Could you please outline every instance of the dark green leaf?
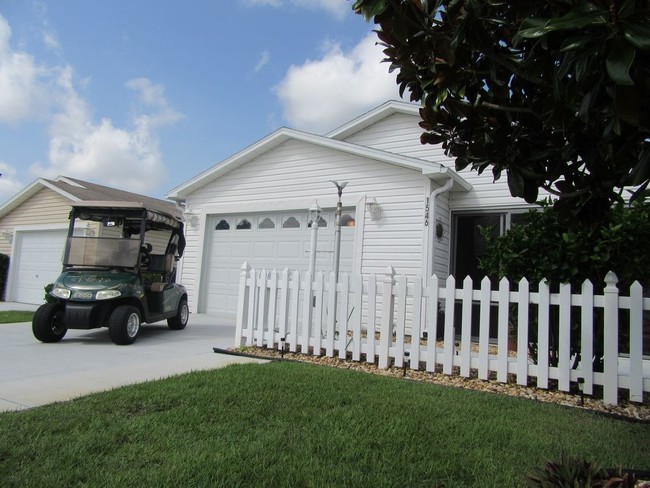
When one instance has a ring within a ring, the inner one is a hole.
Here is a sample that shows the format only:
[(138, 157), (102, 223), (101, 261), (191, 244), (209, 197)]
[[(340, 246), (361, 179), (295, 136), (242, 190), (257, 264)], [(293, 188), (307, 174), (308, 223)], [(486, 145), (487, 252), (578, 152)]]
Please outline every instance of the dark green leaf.
[(627, 41), (635, 47), (644, 50), (650, 50), (650, 24), (647, 23), (643, 24), (630, 24), (624, 22), (622, 25), (624, 35)]
[(621, 40), (617, 40), (613, 45), (612, 48), (607, 57), (606, 62), (607, 71), (609, 76), (616, 84), (623, 85), (633, 85), (634, 83), (629, 74), (630, 68), (634, 60), (635, 54), (635, 48), (630, 44)]

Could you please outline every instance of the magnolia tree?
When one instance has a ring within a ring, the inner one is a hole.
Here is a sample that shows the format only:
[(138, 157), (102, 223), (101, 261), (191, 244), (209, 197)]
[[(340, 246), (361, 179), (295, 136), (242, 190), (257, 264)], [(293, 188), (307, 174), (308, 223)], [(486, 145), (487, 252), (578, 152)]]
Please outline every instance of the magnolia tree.
[(356, 0), (353, 9), (378, 25), (377, 34), (392, 72), (396, 71), (400, 94), (421, 103), (422, 143), (441, 144), (447, 155), (455, 158), (456, 169), (491, 170), (496, 180), (505, 172), (511, 194), (534, 203), (541, 188), (556, 196), (555, 209), (572, 222), (600, 222), (614, 203), (624, 200), (624, 188), (634, 188), (632, 199), (644, 199), (650, 176), (650, 1), (644, 0)]

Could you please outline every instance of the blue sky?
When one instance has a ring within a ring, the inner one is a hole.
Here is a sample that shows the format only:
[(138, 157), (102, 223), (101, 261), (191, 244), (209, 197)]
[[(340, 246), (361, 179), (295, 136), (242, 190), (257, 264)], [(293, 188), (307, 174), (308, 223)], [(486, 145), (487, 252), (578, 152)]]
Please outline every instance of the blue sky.
[(37, 178), (65, 175), (159, 197), (178, 185), (283, 126), (322, 134), (388, 100), (399, 98), (394, 74), (389, 74), (372, 26), (351, 11), (352, 0), (189, 0), (185, 2), (165, 0), (0, 0), (0, 203), (8, 199)]

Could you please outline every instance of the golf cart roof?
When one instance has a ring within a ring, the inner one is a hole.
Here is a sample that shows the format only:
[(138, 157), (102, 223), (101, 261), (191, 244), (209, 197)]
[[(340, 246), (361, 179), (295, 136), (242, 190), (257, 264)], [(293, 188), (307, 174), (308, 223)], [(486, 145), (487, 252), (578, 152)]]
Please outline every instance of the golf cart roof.
[(152, 199), (146, 202), (130, 201), (107, 201), (103, 200), (91, 201), (78, 201), (71, 204), (79, 218), (85, 220), (90, 220), (101, 221), (106, 213), (117, 214), (123, 211), (142, 211), (146, 210), (146, 220), (149, 222), (159, 224), (173, 228), (177, 228), (182, 227), (183, 217), (181, 209), (171, 202), (157, 201)]

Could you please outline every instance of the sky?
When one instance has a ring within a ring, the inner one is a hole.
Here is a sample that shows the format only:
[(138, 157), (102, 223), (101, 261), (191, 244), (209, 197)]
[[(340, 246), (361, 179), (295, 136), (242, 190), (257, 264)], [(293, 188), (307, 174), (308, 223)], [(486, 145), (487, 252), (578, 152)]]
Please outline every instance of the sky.
[(373, 25), (352, 12), (353, 0), (90, 0), (0, 0), (0, 202), (5, 202), (38, 178), (53, 178), (63, 175), (161, 198), (171, 190), (283, 126), (322, 135), (390, 99), (399, 100), (398, 87), (383, 58)]

